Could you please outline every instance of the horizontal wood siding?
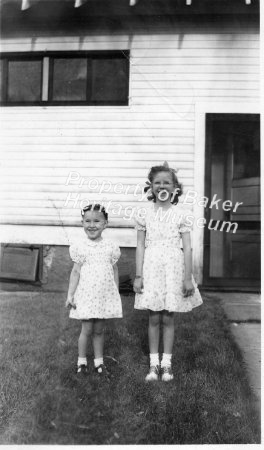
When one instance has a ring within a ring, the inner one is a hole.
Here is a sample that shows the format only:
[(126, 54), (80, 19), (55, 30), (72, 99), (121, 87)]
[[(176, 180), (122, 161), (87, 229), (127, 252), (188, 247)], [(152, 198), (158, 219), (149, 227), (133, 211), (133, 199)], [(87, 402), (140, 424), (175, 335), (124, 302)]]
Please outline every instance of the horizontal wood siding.
[[(117, 35), (107, 36), (96, 35), (81, 37), (74, 36), (10, 39), (1, 41), (1, 52), (69, 50), (130, 50), (130, 83), (129, 106), (120, 107), (5, 107), (1, 109), (1, 144), (3, 157), (0, 172), (2, 186), (0, 203), (2, 222), (12, 224), (62, 224), (73, 226), (80, 223), (80, 200), (92, 200), (110, 201), (117, 205), (110, 215), (110, 225), (115, 227), (131, 225), (126, 207), (146, 206), (147, 201), (139, 202), (142, 195), (139, 191), (135, 194), (136, 185), (144, 186), (149, 167), (168, 160), (171, 166), (178, 168), (178, 175), (186, 190), (194, 187), (194, 118), (196, 102), (255, 102), (259, 96), (259, 44), (258, 35), (252, 32), (225, 32), (214, 34), (213, 30), (194, 34), (176, 34), (171, 31), (158, 34)], [(92, 190), (87, 187), (90, 180), (97, 180), (98, 184)], [(117, 183), (122, 183), (122, 187), (117, 188)]]

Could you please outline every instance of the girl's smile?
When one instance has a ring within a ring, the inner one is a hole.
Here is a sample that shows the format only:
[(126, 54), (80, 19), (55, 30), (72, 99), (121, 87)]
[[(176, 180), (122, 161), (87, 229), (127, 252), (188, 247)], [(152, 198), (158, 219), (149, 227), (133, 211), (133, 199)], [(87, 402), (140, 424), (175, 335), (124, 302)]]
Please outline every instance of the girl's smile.
[(158, 199), (161, 201), (166, 201), (169, 197), (170, 196), (168, 191), (165, 189), (163, 189), (159, 191), (158, 194)]
[(157, 174), (153, 180), (152, 185), (152, 189), (153, 193), (158, 201), (163, 203), (164, 202), (170, 202), (171, 196), (171, 195), (174, 191), (175, 188), (172, 176), (169, 172), (164, 172), (162, 171), (158, 173)]
[(105, 218), (103, 212), (94, 210), (90, 210), (85, 212), (82, 222), (83, 224), (84, 230), (90, 240), (99, 240), (103, 231), (106, 227), (107, 223)]

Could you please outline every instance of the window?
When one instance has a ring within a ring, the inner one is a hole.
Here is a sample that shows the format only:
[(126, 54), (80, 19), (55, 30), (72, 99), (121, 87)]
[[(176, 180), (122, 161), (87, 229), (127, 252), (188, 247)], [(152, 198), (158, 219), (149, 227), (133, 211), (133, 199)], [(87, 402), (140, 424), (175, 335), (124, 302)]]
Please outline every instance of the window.
[(0, 101), (2, 105), (10, 106), (17, 105), (128, 105), (129, 75), (129, 53), (125, 51), (110, 51), (106, 52), (63, 52), (19, 54), (2, 54), (0, 58), (0, 74), (1, 78), (0, 91)]
[(254, 118), (256, 120), (250, 120), (236, 124), (236, 127), (233, 132), (234, 134), (233, 141), (233, 178), (237, 180), (245, 178), (260, 177), (260, 125), (258, 120)]
[[(91, 79), (92, 88), (91, 93), (92, 97), (92, 101), (100, 101), (103, 99), (114, 102), (119, 98), (125, 100), (128, 94), (128, 88), (125, 77), (127, 60), (123, 59), (124, 60), (119, 61), (115, 59), (100, 58), (93, 61), (91, 75), (92, 73), (92, 81)], [(116, 77), (119, 81), (118, 85), (115, 81)]]
[(4, 77), (4, 62), (1, 58), (0, 60), (0, 103), (4, 102), (3, 101), (3, 93)]
[(41, 100), (41, 80), (42, 64), (41, 60), (9, 60), (7, 66), (8, 81), (7, 86), (7, 100), (10, 102), (24, 102), (28, 101), (33, 102)]
[(53, 82), (51, 90), (51, 99), (55, 101), (85, 101), (87, 94), (87, 62), (85, 58), (74, 58), (70, 59), (64, 58), (54, 58), (53, 61), (52, 78)]

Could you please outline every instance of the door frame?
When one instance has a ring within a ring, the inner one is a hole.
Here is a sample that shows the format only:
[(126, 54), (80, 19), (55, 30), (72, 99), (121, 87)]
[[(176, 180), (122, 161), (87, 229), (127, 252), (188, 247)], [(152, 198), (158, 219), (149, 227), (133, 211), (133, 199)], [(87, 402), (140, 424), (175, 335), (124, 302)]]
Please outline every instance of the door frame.
[[(260, 106), (258, 102), (213, 102), (197, 102), (195, 105), (195, 132), (194, 155), (194, 190), (197, 194), (197, 198), (201, 197), (205, 195), (205, 174), (206, 130), (206, 113), (228, 113), (241, 114), (245, 113), (252, 114), (260, 114)], [(192, 243), (193, 247), (193, 261), (194, 275), (199, 285), (202, 285), (203, 281), (204, 245), (204, 228), (194, 227)], [(193, 212), (196, 219), (205, 217), (203, 206), (199, 206), (197, 201), (193, 206)]]

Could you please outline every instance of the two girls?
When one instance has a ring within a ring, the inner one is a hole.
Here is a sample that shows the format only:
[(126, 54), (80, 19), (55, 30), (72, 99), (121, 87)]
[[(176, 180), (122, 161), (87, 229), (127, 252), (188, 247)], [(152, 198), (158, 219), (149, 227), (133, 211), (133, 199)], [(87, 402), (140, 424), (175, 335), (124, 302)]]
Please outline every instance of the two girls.
[[(151, 204), (144, 217), (138, 217), (136, 221), (137, 237), (136, 264), (136, 275), (134, 283), (134, 290), (136, 294), (135, 309), (145, 309), (149, 311), (149, 321), (148, 332), (150, 356), (150, 367), (145, 381), (156, 381), (160, 376), (163, 381), (173, 380), (171, 361), (174, 337), (174, 312), (186, 312), (201, 304), (202, 300), (192, 276), (192, 262), (190, 232), (190, 224), (187, 219), (188, 212), (183, 210), (177, 204), (182, 191), (174, 170), (165, 165), (152, 167), (148, 176), (150, 188), (149, 197)], [(121, 300), (118, 291), (118, 273), (116, 263), (120, 255), (120, 250), (113, 242), (102, 239), (101, 235), (107, 224), (107, 214), (101, 205), (90, 205), (83, 210), (83, 227), (88, 239), (85, 244), (70, 247), (70, 253), (74, 262), (66, 305), (71, 308), (70, 317), (82, 320), (82, 326), (79, 342), (78, 372), (86, 373), (87, 369), (86, 353), (88, 338), (92, 336), (95, 359), (94, 363), (98, 373), (106, 371), (103, 363), (104, 319), (122, 316)], [(159, 355), (160, 320), (163, 327), (163, 354), (160, 364)]]

